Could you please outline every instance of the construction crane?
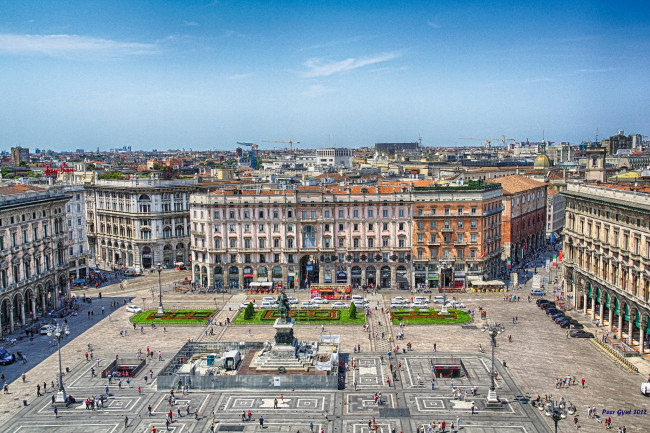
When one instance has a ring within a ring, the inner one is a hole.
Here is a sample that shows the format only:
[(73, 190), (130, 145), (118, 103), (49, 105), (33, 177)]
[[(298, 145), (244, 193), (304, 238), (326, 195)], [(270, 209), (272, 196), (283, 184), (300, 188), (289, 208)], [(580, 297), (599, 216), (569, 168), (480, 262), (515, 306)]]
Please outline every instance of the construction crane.
[(287, 142), (290, 146), (290, 155), (293, 155), (293, 144), (300, 144), (300, 141), (291, 141), (293, 140), (285, 141), (277, 141), (263, 140), (263, 142), (270, 143), (283, 143), (287, 144)]
[(256, 169), (257, 167), (257, 159), (255, 153), (258, 149), (258, 145), (254, 143), (244, 142), (237, 142), (238, 146), (239, 145), (247, 146), (251, 148), (250, 153), (250, 158), (251, 168)]

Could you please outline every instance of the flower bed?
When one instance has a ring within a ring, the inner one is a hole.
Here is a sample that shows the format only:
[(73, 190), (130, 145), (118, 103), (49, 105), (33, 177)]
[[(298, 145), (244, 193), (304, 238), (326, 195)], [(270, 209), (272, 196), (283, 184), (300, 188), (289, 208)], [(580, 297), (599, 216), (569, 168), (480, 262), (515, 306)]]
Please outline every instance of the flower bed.
[(410, 310), (400, 309), (394, 312), (391, 312), (391, 318), (394, 324), (398, 324), (401, 322), (408, 322), (410, 324), (456, 324), (468, 322), (471, 318), (470, 314), (462, 311), (450, 309), (447, 314), (441, 314), (437, 311), (433, 309), (416, 309)]
[[(365, 323), (365, 319), (364, 314), (358, 313), (356, 319), (350, 319), (349, 314), (349, 310), (321, 309), (302, 309), (298, 310), (290, 310), (289, 317), (295, 320), (296, 325), (325, 325), (329, 324), (336, 325), (361, 325)], [(247, 320), (244, 319), (244, 311), (242, 308), (232, 323), (236, 325), (269, 325), (274, 321), (280, 317), (278, 311), (274, 309), (257, 310), (251, 319)]]
[(213, 309), (211, 310), (179, 310), (173, 311), (169, 310), (162, 316), (157, 316), (157, 310), (150, 310), (137, 314), (130, 318), (131, 322), (137, 325), (149, 325), (154, 322), (157, 325), (205, 325), (211, 317), (218, 311)]
[[(340, 320), (340, 310), (318, 310), (291, 310), (289, 313), (289, 317), (296, 320)], [(260, 320), (270, 320), (274, 321), (280, 317), (279, 311), (275, 310), (263, 310)]]

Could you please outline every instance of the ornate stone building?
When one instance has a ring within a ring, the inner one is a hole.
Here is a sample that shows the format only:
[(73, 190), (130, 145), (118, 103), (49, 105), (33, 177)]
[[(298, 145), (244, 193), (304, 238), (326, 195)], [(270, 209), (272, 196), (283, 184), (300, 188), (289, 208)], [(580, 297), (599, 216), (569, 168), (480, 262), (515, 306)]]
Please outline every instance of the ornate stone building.
[(495, 183), (470, 183), (462, 186), (431, 186), (415, 187), (411, 195), (413, 210), (413, 236), (414, 280), (415, 284), (433, 288), (440, 287), (466, 287), (471, 276), (494, 280), (500, 268), (501, 238), (502, 189), (500, 185)]
[(0, 187), (0, 323), (3, 335), (26, 323), (34, 318), (60, 306), (62, 301), (69, 296), (67, 236), (65, 206), (70, 197), (58, 188), (45, 189), (37, 186), (14, 185)]
[(177, 262), (188, 262), (190, 256), (189, 195), (199, 190), (198, 179), (182, 180), (161, 180), (156, 173), (150, 178), (139, 178), (134, 175), (128, 180), (99, 180), (93, 178), (85, 182), (87, 217), (87, 228), (89, 248), (98, 266), (136, 268), (147, 269), (160, 262), (170, 267)]
[(378, 186), (306, 186), (295, 189), (247, 190), (233, 188), (192, 195), (190, 203), (192, 229), (193, 277), (196, 283), (212, 287), (219, 286), (243, 287), (252, 282), (279, 282), (288, 287), (306, 287), (312, 283), (340, 283), (386, 287), (407, 286), (411, 284), (411, 241), (412, 227), (410, 186), (406, 184), (383, 183)]
[(611, 332), (615, 330), (619, 340), (623, 339), (640, 351), (648, 340), (650, 307), (650, 188), (640, 189), (628, 186), (608, 184), (590, 184), (569, 182), (563, 194), (566, 198), (566, 222), (564, 232), (564, 277), (567, 292), (571, 294), (574, 307), (582, 310), (594, 320), (599, 319)]

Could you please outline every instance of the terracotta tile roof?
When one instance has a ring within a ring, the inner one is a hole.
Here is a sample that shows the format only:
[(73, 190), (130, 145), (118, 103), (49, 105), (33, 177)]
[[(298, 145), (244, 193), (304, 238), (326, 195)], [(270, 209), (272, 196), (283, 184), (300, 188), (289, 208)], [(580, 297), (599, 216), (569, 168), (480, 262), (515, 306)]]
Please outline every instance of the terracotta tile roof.
[(502, 186), (504, 194), (512, 194), (537, 188), (545, 187), (545, 183), (534, 180), (524, 176), (518, 175), (512, 175), (494, 179), (493, 182), (500, 183)]
[(5, 196), (24, 193), (27, 191), (36, 191), (34, 192), (44, 191), (45, 189), (41, 187), (30, 185), (15, 184), (10, 186), (0, 186), (0, 195)]

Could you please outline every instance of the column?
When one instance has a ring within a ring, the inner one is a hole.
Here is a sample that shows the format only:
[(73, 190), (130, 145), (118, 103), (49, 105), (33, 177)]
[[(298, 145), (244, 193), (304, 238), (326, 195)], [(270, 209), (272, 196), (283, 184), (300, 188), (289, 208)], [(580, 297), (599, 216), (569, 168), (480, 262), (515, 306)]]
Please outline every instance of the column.
[[(583, 313), (586, 314), (587, 312), (587, 294), (585, 290), (585, 293), (583, 295)], [(586, 288), (583, 289), (586, 290)]]
[(22, 326), (24, 326), (26, 325), (25, 316), (25, 301), (23, 300), (21, 300), (20, 305), (20, 319)]
[(244, 279), (243, 274), (244, 276), (244, 265), (238, 267), (238, 284), (240, 288), (243, 288), (243, 283)]
[(207, 286), (211, 288), (214, 288), (214, 280), (213, 271), (214, 269), (212, 264), (208, 263), (206, 267), (207, 267)]
[(601, 300), (599, 308), (599, 319), (601, 323), (603, 322), (604, 308), (603, 296), (601, 293)]
[(397, 287), (396, 276), (396, 266), (394, 265), (392, 266), (391, 267), (391, 288), (393, 288), (393, 289)]
[(639, 344), (639, 351), (642, 356), (645, 352), (644, 347), (645, 341), (644, 343), (644, 338), (645, 330), (646, 326), (642, 319), (640, 323)]
[(347, 273), (347, 284), (350, 285), (351, 285), (351, 266), (348, 265), (346, 269)]
[(613, 327), (613, 305), (612, 307), (613, 300), (614, 299), (610, 298), (610, 305), (608, 313), (608, 330), (611, 331), (612, 331)]
[(635, 315), (633, 315), (633, 311), (631, 308), (629, 313), (628, 328), (628, 343), (631, 347), (633, 344), (633, 326), (634, 322), (633, 317), (635, 317)]
[(31, 310), (32, 312), (32, 319), (35, 320), (36, 316), (36, 307), (35, 296), (33, 295), (31, 300), (32, 306)]
[(364, 267), (362, 267), (361, 274), (361, 285), (367, 285), (366, 276), (366, 268)]
[(324, 280), (325, 266), (319, 265), (319, 274), (318, 283), (320, 284), (324, 284)]
[(595, 308), (596, 300), (596, 295), (594, 290), (592, 287), (592, 302), (591, 315), (591, 319), (592, 321), (595, 320), (596, 306)]
[(618, 324), (618, 329), (617, 336), (619, 340), (622, 339), (623, 327), (623, 314), (621, 314), (622, 305), (619, 304)]
[(14, 330), (14, 322), (13, 309), (13, 305), (14, 304), (10, 303), (9, 307), (9, 316), (10, 332), (13, 332)]

